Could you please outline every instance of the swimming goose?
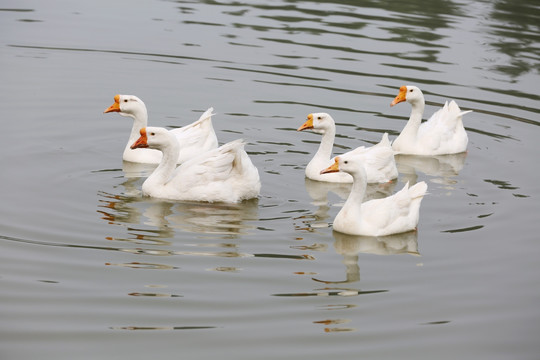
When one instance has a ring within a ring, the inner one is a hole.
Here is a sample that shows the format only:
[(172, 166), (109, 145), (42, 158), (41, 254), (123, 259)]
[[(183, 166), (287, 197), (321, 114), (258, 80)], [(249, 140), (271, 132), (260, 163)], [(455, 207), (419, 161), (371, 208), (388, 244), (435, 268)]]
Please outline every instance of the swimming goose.
[[(116, 112), (123, 116), (130, 117), (134, 120), (130, 136), (123, 153), (123, 160), (130, 162), (156, 164), (160, 162), (162, 156), (160, 152), (156, 150), (145, 148), (134, 150), (130, 149), (130, 145), (138, 139), (140, 130), (147, 126), (147, 109), (143, 101), (134, 95), (116, 95), (114, 98), (115, 102), (108, 108), (103, 113)], [(219, 147), (216, 135), (212, 125), (211, 119), (213, 108), (210, 108), (203, 113), (197, 121), (183, 127), (170, 130), (177, 138), (181, 145), (177, 163), (181, 163), (192, 157), (208, 150)]]
[(362, 202), (367, 185), (366, 174), (361, 158), (353, 154), (348, 153), (335, 158), (335, 163), (320, 172), (324, 173), (345, 172), (351, 175), (354, 180), (352, 189), (344, 205), (335, 218), (333, 224), (333, 230), (347, 234), (369, 236), (383, 236), (415, 230), (419, 220), (419, 211), (421, 202), (427, 190), (427, 185), (424, 181), (409, 187), (409, 182), (397, 193), (389, 197)]
[[(330, 182), (345, 183), (352, 183), (353, 179), (349, 174), (342, 172), (321, 175), (320, 170), (328, 166), (335, 161), (331, 158), (336, 130), (334, 119), (328, 113), (314, 113), (308, 115), (306, 122), (296, 130), (300, 131), (308, 129), (323, 135), (320, 145), (316, 153), (305, 169), (306, 177), (313, 180)], [(383, 183), (391, 180), (397, 178), (398, 174), (395, 162), (392, 148), (388, 139), (388, 135), (386, 132), (379, 143), (371, 147), (366, 148), (362, 146), (350, 151), (358, 155), (362, 160), (366, 169), (368, 183)]]
[(131, 149), (147, 148), (159, 150), (163, 153), (161, 162), (151, 175), (146, 179), (142, 186), (142, 191), (144, 195), (157, 198), (175, 200), (236, 203), (246, 199), (256, 198), (259, 194), (261, 185), (258, 171), (251, 161), (244, 149), (244, 140), (235, 140), (219, 147), (200, 154), (184, 162), (176, 168), (176, 160), (181, 147), (174, 135), (166, 129), (157, 127), (148, 127), (140, 129), (140, 137), (131, 145)]
[(418, 87), (409, 85), (401, 87), (399, 93), (391, 103), (392, 106), (405, 101), (409, 102), (412, 107), (410, 118), (398, 137), (392, 142), (392, 147), (397, 154), (428, 155), (437, 155), (461, 153), (466, 151), (468, 142), (468, 137), (463, 125), (462, 116), (472, 111), (461, 111), (456, 102), (452, 100), (450, 103), (446, 102), (444, 106), (432, 115), (426, 122), (422, 123), (422, 118), (424, 110), (425, 104), (424, 96)]

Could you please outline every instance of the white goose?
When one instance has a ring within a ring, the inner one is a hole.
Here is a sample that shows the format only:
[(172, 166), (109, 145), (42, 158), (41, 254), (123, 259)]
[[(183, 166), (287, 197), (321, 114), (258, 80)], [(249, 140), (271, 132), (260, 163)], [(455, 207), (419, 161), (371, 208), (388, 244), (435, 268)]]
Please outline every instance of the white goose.
[(180, 149), (180, 145), (172, 133), (166, 129), (157, 127), (149, 127), (140, 129), (140, 137), (131, 145), (131, 149), (146, 148), (160, 150), (163, 154), (161, 162), (151, 175), (146, 179), (142, 186), (143, 195), (158, 198), (174, 200), (237, 203), (246, 199), (256, 198), (259, 194), (261, 185), (257, 168), (254, 166), (244, 148), (245, 143), (241, 140), (235, 140), (217, 148), (198, 155), (176, 167), (176, 161)]
[(462, 116), (472, 111), (461, 111), (456, 102), (452, 100), (450, 103), (446, 102), (444, 106), (432, 115), (426, 122), (422, 123), (422, 118), (424, 110), (425, 104), (424, 96), (417, 86), (402, 86), (399, 93), (391, 103), (391, 107), (403, 101), (409, 102), (412, 107), (410, 118), (398, 137), (393, 141), (392, 147), (397, 154), (428, 155), (437, 155), (461, 153), (466, 151), (468, 142), (468, 137), (463, 125)]
[(337, 215), (333, 223), (333, 230), (352, 235), (375, 236), (383, 236), (405, 232), (416, 229), (419, 219), (419, 211), (421, 202), (427, 190), (426, 182), (420, 182), (409, 188), (409, 182), (401, 190), (392, 196), (381, 199), (375, 199), (362, 203), (367, 184), (366, 179), (366, 173), (361, 159), (353, 154), (348, 153), (341, 156), (336, 157), (333, 165), (321, 171), (321, 173), (332, 173), (340, 171), (346, 172), (352, 176), (354, 180), (352, 189), (344, 205)]
[[(157, 164), (161, 161), (161, 152), (153, 149), (144, 148), (133, 151), (129, 146), (138, 139), (140, 130), (147, 126), (147, 109), (143, 101), (137, 97), (132, 95), (116, 95), (114, 98), (115, 102), (108, 108), (103, 113), (116, 112), (123, 116), (130, 117), (134, 120), (131, 132), (123, 154), (123, 161), (140, 163)], [(210, 108), (200, 116), (199, 120), (180, 128), (170, 130), (177, 138), (181, 145), (178, 158), (177, 163), (181, 163), (192, 157), (208, 150), (219, 147), (216, 135), (212, 125), (211, 119), (213, 108)]]
[[(331, 158), (336, 130), (335, 123), (332, 117), (326, 113), (315, 113), (309, 114), (305, 123), (296, 130), (299, 131), (310, 129), (319, 134), (323, 135), (320, 145), (316, 153), (312, 159), (308, 164), (305, 171), (306, 177), (313, 180), (340, 183), (352, 183), (353, 179), (349, 174), (341, 172), (326, 174), (321, 174), (320, 170), (328, 166), (335, 160)], [(361, 158), (366, 168), (368, 183), (382, 183), (387, 182), (398, 177), (398, 172), (394, 158), (394, 154), (388, 139), (388, 135), (386, 132), (379, 143), (369, 148), (362, 146), (350, 151)]]

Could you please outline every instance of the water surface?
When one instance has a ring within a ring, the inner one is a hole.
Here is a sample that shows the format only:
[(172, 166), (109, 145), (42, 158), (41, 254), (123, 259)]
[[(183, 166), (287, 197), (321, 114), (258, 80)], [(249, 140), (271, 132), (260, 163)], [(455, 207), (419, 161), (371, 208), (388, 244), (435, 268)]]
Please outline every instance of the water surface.
[[(414, 358), (421, 359), (537, 359), (540, 316), (539, 306), (538, 177), (540, 7), (528, 1), (405, 1), (275, 1), (265, 3), (234, 1), (65, 2), (7, 1), (0, 8), (0, 46), (2, 135), (0, 229), (0, 280), (1, 290), (0, 352), (4, 358), (79, 359), (211, 358), (240, 359)], [(329, 112), (337, 122), (336, 153), (378, 142), (385, 131), (394, 139), (404, 126), (410, 111), (409, 104), (388, 107), (401, 85), (419, 85), (426, 97), (426, 117), (451, 98), (464, 110), (474, 110), (463, 119), (470, 138), (468, 153), (434, 158), (398, 157), (399, 179), (393, 183), (370, 187), (370, 197), (382, 197), (397, 191), (407, 182), (426, 181), (430, 189), (422, 204), (418, 231), (379, 239), (346, 236), (332, 231), (331, 224), (350, 188), (304, 180), (304, 168), (318, 146), (319, 134), (296, 131), (310, 112)], [(238, 205), (169, 202), (141, 197), (140, 186), (152, 167), (122, 163), (121, 156), (131, 125), (130, 120), (104, 112), (117, 93), (135, 94), (146, 102), (152, 126), (174, 127), (187, 125), (212, 105), (217, 113), (213, 120), (220, 144), (241, 137), (262, 177), (261, 198)]]

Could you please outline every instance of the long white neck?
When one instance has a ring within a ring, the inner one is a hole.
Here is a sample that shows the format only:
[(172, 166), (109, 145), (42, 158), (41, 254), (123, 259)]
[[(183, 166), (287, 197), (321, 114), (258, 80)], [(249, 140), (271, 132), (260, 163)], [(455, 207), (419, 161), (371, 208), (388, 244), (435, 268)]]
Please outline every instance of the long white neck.
[(145, 187), (149, 187), (153, 188), (160, 187), (166, 185), (175, 169), (180, 149), (178, 143), (175, 138), (171, 135), (169, 141), (165, 144), (159, 149), (163, 155), (161, 161), (158, 166), (154, 171), (147, 179), (143, 184), (143, 191), (145, 191)]
[(326, 129), (323, 135), (318, 149), (316, 153), (308, 165), (309, 166), (316, 166), (318, 171), (327, 166), (328, 161), (331, 159), (335, 136), (336, 131), (334, 126), (329, 129)]
[(415, 134), (418, 132), (418, 129), (422, 121), (423, 111), (424, 113), (425, 103), (423, 97), (422, 99), (411, 104), (411, 112), (410, 117), (404, 129), (404, 130), (409, 130)]
[(129, 147), (139, 138), (141, 129), (147, 126), (147, 121), (148, 117), (146, 107), (142, 107), (131, 113), (124, 113), (120, 112), (119, 114), (123, 116), (132, 118), (133, 122), (132, 129), (123, 153), (123, 159), (126, 160), (131, 161), (133, 156), (132, 151), (147, 153), (149, 152), (144, 149), (137, 149), (133, 150)]
[(140, 134), (140, 130), (145, 127), (147, 127), (148, 116), (147, 111), (145, 107), (141, 107), (137, 109), (131, 114), (120, 114), (122, 115), (130, 117), (133, 119), (133, 124), (130, 135), (129, 140), (129, 145), (130, 145), (139, 138)]
[(341, 211), (345, 213), (348, 218), (361, 219), (361, 209), (365, 194), (367, 185), (367, 175), (365, 170), (362, 166), (359, 170), (351, 174), (353, 178), (353, 185), (350, 193)]
[(422, 118), (425, 106), (425, 102), (423, 97), (416, 101), (411, 103), (411, 112), (410, 117), (407, 123), (404, 128), (401, 132), (398, 138), (410, 138), (415, 139), (422, 121)]

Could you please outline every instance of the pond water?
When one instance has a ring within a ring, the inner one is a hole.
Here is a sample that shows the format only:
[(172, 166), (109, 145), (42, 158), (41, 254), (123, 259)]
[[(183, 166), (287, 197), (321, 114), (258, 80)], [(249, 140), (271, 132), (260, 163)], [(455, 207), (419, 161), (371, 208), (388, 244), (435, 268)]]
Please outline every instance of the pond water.
[[(539, 154), (540, 5), (530, 1), (286, 1), (57, 1), (5, 0), (0, 7), (0, 93), (2, 132), (0, 227), (0, 353), (3, 359), (128, 359), (167, 358), (194, 359), (353, 359), (538, 359), (540, 322)], [(406, 181), (427, 181), (429, 193), (422, 202), (418, 231), (386, 238), (359, 238), (333, 233), (331, 225), (350, 189), (304, 180), (304, 168), (317, 148), (320, 135), (296, 131), (310, 112), (329, 112), (337, 122), (336, 153), (377, 142), (385, 131), (394, 139), (408, 120), (410, 105), (388, 106), (403, 84), (419, 85), (426, 97), (426, 117), (451, 98), (464, 110), (474, 110), (463, 118), (470, 140), (467, 154), (434, 158), (398, 157), (399, 179), (383, 186), (370, 186), (371, 196), (382, 197), (399, 190)], [(103, 114), (117, 93), (137, 95), (147, 103), (150, 125), (173, 128), (190, 123), (211, 105), (218, 114), (212, 119), (221, 144), (240, 137), (261, 175), (262, 187), (260, 198), (235, 205), (172, 202), (142, 198), (139, 188), (152, 167), (122, 163), (121, 156), (132, 122), (115, 114)]]

